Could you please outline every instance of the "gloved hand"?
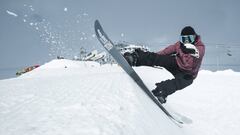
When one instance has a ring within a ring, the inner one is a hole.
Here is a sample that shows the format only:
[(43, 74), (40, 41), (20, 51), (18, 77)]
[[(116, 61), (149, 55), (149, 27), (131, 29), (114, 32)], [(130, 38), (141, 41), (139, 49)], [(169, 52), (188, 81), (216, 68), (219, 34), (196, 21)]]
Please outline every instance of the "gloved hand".
[(181, 44), (180, 47), (183, 52), (183, 53), (190, 54), (191, 54), (191, 56), (198, 58), (199, 58), (199, 52), (195, 45), (188, 43), (184, 44)]

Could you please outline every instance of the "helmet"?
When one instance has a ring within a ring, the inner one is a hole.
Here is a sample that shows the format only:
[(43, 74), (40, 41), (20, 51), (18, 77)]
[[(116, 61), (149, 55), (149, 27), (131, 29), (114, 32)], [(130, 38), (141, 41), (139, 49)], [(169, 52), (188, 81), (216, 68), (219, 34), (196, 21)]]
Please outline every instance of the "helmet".
[(183, 28), (181, 32), (181, 35), (197, 35), (194, 29), (190, 26), (187, 26)]
[(197, 35), (194, 29), (190, 26), (187, 26), (183, 28), (181, 32), (180, 38), (180, 42), (184, 44), (187, 43), (191, 43), (192, 45), (195, 41)]

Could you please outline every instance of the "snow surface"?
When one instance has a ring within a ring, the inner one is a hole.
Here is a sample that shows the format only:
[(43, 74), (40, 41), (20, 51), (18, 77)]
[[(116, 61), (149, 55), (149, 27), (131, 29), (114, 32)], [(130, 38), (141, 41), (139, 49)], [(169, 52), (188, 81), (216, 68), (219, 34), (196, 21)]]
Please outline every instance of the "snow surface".
[[(214, 72), (201, 70), (198, 77), (191, 86), (168, 97), (167, 107), (171, 107), (175, 111), (192, 119), (193, 123), (180, 128), (167, 118), (165, 114), (152, 102), (119, 66), (115, 65), (100, 65), (94, 62), (85, 62), (66, 60), (54, 60), (38, 68), (17, 78), (2, 80), (0, 82), (0, 135), (59, 135), (116, 135), (120, 134), (127, 135), (154, 135), (156, 134), (167, 135), (240, 135), (240, 106), (238, 106), (240, 94), (239, 87), (240, 73), (234, 72), (230, 70)], [(165, 70), (161, 69), (146, 67), (135, 67), (136, 70), (150, 89), (153, 89), (155, 82), (171, 78), (173, 76)]]

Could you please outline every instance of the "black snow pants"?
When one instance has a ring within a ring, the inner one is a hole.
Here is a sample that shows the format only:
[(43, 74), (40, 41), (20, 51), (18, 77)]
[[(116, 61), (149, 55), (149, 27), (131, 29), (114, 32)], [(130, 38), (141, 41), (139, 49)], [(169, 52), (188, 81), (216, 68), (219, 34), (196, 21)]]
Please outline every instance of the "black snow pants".
[(192, 84), (194, 78), (189, 74), (181, 70), (177, 64), (176, 59), (177, 56), (165, 55), (161, 55), (151, 52), (144, 52), (140, 51), (138, 54), (139, 56), (137, 61), (136, 66), (159, 66), (163, 67), (169, 71), (174, 77), (173, 79), (169, 79), (156, 84), (156, 86), (157, 86), (155, 90), (162, 91), (163, 96), (166, 97), (171, 94), (188, 86)]

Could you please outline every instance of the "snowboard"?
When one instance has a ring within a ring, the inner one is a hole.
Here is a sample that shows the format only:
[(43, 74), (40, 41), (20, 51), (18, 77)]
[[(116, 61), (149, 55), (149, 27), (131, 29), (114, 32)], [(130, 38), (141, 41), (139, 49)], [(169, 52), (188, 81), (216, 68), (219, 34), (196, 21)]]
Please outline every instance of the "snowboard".
[(106, 34), (103, 30), (103, 29), (99, 21), (97, 19), (94, 24), (95, 31), (97, 39), (99, 40), (101, 44), (107, 51), (115, 60), (123, 69), (136, 83), (144, 92), (168, 117), (169, 119), (179, 126), (185, 123), (180, 119), (178, 119), (172, 115), (171, 115), (169, 111), (165, 109), (161, 103), (158, 100), (147, 87), (139, 76), (134, 70), (128, 63), (122, 55), (117, 49), (114, 44)]

